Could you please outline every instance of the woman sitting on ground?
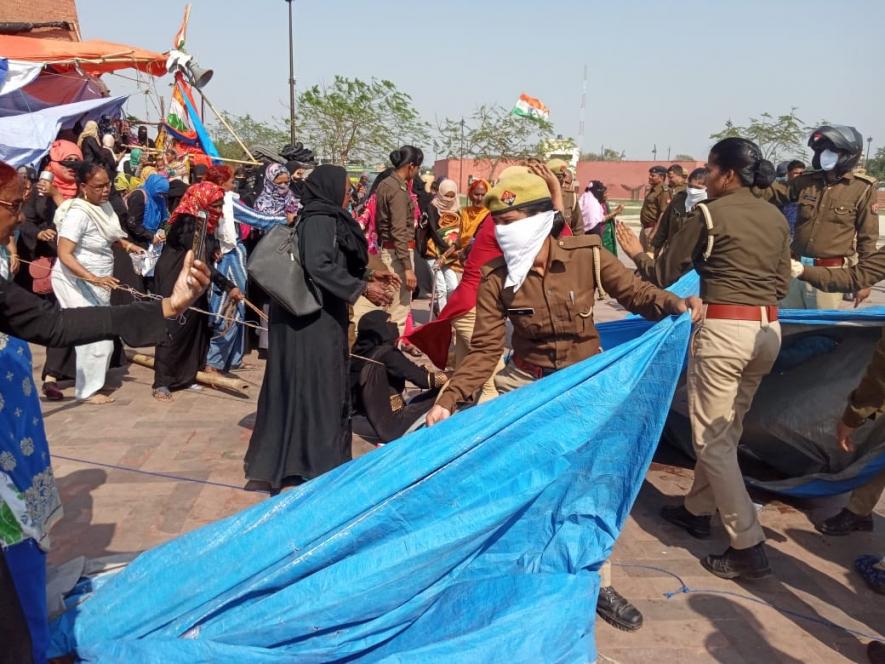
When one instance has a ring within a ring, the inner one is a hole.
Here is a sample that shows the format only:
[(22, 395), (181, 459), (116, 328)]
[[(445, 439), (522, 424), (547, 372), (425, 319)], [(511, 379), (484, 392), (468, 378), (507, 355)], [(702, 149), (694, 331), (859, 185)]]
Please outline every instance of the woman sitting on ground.
[[(385, 443), (399, 438), (432, 407), (435, 395), (448, 378), (444, 373), (428, 370), (412, 362), (395, 346), (399, 335), (397, 326), (390, 321), (389, 314), (382, 310), (375, 310), (362, 317), (359, 323), (357, 339), (353, 347), (350, 374), (352, 395), (355, 414), (365, 416), (381, 443)], [(426, 391), (406, 404), (403, 396), (406, 380)]]

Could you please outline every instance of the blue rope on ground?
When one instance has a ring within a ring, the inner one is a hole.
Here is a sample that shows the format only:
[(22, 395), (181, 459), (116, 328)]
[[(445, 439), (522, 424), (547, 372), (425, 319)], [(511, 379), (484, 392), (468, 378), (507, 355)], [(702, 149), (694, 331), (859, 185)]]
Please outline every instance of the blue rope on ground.
[(663, 573), (673, 577), (678, 581), (681, 587), (674, 591), (664, 593), (664, 597), (669, 599), (682, 594), (707, 594), (727, 596), (754, 602), (772, 609), (785, 615), (834, 628), (870, 640), (883, 640), (883, 636), (867, 633), (849, 628), (825, 619), (800, 613), (789, 609), (785, 609), (766, 601), (752, 596), (730, 591), (711, 589), (692, 589), (676, 574), (660, 567), (629, 563), (611, 563), (615, 566), (646, 569)]
[(270, 493), (265, 490), (249, 490), (240, 486), (207, 480), (203, 480), (165, 473), (143, 470), (114, 464), (110, 464), (67, 456), (53, 453), (52, 457), (83, 464), (96, 466), (146, 475), (170, 480), (190, 482), (206, 485), (232, 489), (252, 493)]

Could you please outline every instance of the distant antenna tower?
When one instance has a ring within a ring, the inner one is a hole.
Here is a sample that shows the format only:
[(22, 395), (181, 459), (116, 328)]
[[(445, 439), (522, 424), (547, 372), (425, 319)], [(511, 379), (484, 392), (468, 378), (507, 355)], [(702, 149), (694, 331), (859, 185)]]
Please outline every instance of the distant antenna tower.
[(588, 81), (588, 68), (585, 63), (583, 73), (583, 79), (582, 92), (580, 106), (579, 120), (578, 139), (578, 146), (579, 152), (584, 150), (585, 127), (586, 105)]

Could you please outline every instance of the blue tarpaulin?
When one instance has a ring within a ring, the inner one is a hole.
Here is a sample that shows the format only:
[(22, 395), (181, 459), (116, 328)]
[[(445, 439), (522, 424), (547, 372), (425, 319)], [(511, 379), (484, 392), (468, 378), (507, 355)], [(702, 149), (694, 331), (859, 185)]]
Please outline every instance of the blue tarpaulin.
[(422, 429), (288, 492), (145, 553), (64, 614), (54, 626), (54, 655), (76, 650), (85, 661), (104, 662), (503, 662), (587, 662), (596, 659), (593, 632), (599, 566), (608, 558), (650, 464), (683, 363), (691, 322), (685, 317), (663, 320), (642, 336), (496, 400), (459, 413), (431, 429)]
[(0, 118), (0, 160), (15, 166), (29, 166), (38, 167), (40, 161), (48, 152), (60, 129), (73, 127), (78, 121), (84, 123), (88, 120), (98, 120), (102, 115), (117, 116), (128, 96), (119, 96), (78, 102), (56, 106), (29, 113)]

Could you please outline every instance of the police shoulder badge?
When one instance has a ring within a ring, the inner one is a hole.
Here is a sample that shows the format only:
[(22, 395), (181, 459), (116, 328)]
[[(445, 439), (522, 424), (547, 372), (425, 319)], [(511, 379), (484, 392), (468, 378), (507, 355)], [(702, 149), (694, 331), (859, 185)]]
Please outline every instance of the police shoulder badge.
[(502, 203), (509, 206), (513, 205), (516, 199), (516, 194), (508, 190), (506, 190), (500, 195), (500, 199)]

